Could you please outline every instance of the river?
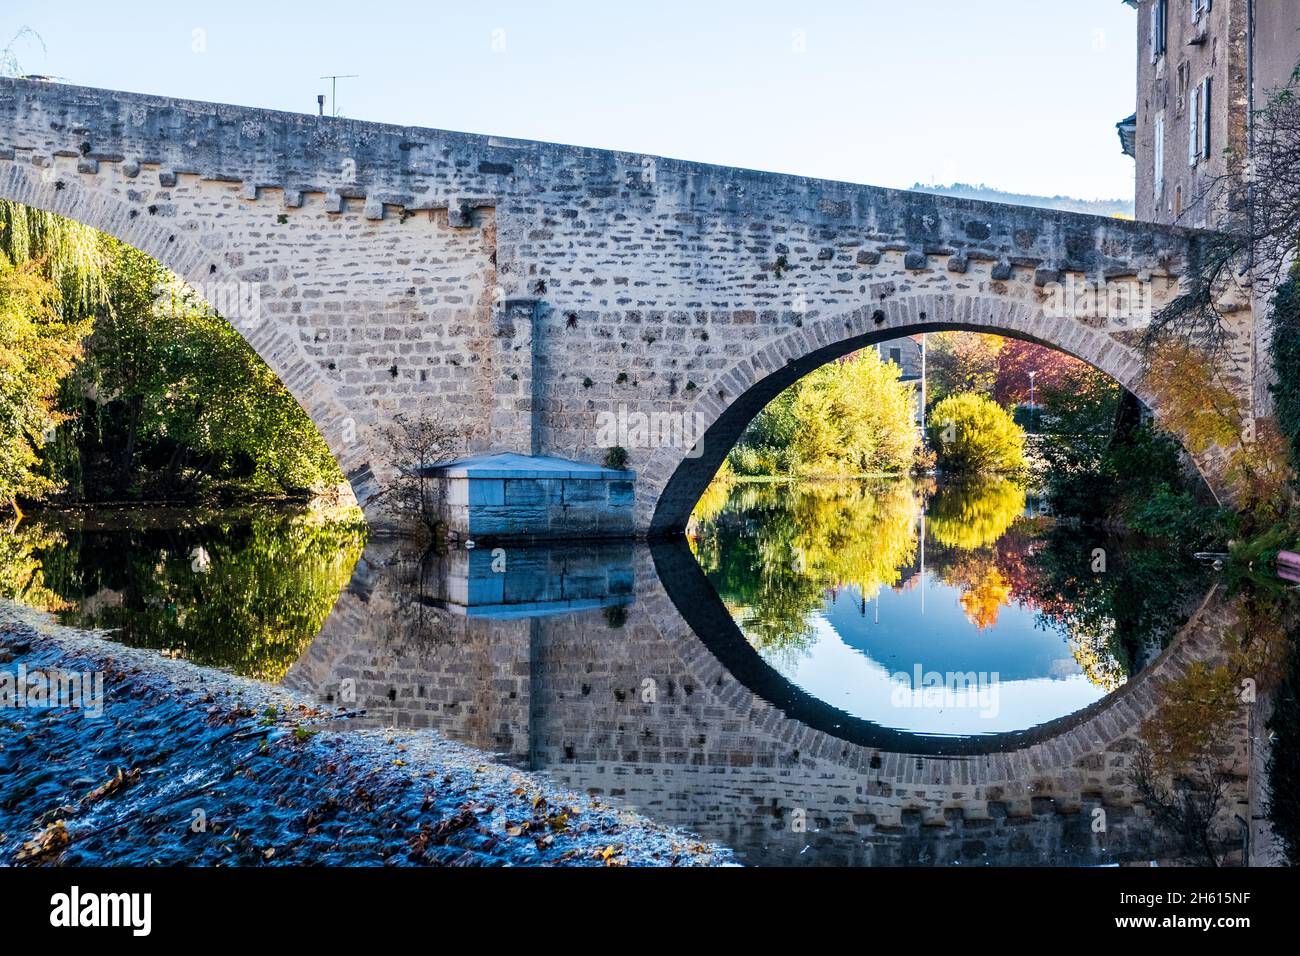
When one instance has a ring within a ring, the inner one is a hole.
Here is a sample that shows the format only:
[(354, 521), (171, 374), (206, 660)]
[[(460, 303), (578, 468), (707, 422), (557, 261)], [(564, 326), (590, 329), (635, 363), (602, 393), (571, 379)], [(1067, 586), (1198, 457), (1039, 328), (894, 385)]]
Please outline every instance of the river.
[[(1164, 687), (1196, 661), (1222, 660), (1225, 615), (1241, 615), (1241, 604), (1209, 568), (1153, 545), (1056, 523), (1016, 486), (1002, 481), (945, 485), (909, 480), (816, 483), (756, 482), (709, 490), (684, 540), (656, 543), (614, 542), (418, 553), (395, 539), (368, 538), (362, 523), (310, 508), (257, 506), (230, 511), (137, 510), (37, 516), (0, 540), (0, 597), (47, 610), (67, 625), (112, 630), (114, 640), (292, 688), (356, 713), (354, 725), (426, 728), (735, 849), (750, 864), (1099, 864), (1180, 859), (1180, 838), (1133, 808), (1143, 795), (1134, 755), (1154, 733)], [(1252, 785), (1247, 772), (1232, 795), (1249, 804)], [(1248, 853), (1226, 832), (1223, 853)]]

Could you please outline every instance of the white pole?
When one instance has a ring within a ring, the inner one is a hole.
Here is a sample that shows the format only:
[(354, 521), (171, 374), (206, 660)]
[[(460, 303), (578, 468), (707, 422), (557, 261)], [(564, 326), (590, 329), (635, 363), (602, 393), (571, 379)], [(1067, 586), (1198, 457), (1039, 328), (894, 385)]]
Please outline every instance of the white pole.
[(927, 372), (926, 333), (921, 333), (921, 387), (920, 424), (922, 435), (924, 436), (926, 420), (927, 384)]

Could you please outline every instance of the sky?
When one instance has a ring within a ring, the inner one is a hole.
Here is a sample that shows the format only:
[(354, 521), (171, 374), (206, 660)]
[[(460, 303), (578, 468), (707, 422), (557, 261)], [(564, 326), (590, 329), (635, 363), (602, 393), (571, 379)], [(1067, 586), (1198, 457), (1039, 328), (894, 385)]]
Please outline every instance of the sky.
[(804, 0), (685, 0), (570, 2), (282, 0), (105, 4), (100, 0), (0, 0), (0, 49), (26, 27), (39, 37), (22, 36), (12, 45), (22, 70), (84, 85), (301, 112), (316, 112), (316, 94), (331, 92), (325, 74), (358, 74), (338, 82), (338, 112), (352, 118), (585, 145), (891, 187), (962, 182), (1032, 194), (1132, 199), (1134, 162), (1122, 154), (1114, 124), (1135, 110), (1136, 12), (1119, 0)]

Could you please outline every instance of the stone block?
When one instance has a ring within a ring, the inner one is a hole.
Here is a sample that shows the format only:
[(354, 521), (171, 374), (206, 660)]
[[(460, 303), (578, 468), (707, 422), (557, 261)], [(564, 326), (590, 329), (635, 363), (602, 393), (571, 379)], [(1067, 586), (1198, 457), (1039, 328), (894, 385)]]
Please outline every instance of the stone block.
[(563, 503), (567, 505), (587, 505), (604, 504), (608, 498), (608, 492), (603, 481), (586, 479), (566, 479), (563, 485)]
[(633, 481), (609, 481), (608, 486), (608, 504), (615, 508), (631, 508), (635, 502), (635, 486)]
[(505, 481), (500, 479), (489, 479), (473, 478), (468, 480), (468, 503), (471, 508), (490, 506), (505, 506)]

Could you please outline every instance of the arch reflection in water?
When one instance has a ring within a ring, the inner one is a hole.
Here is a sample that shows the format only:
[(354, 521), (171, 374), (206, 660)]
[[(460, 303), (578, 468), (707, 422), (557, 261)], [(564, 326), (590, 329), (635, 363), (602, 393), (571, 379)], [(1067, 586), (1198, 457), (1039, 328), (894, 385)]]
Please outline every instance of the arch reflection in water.
[[(1155, 655), (1206, 586), (1201, 570), (1166, 551), (1055, 526), (1034, 516), (1021, 487), (999, 479), (936, 488), (933, 482), (896, 480), (875, 482), (736, 484), (727, 495), (708, 498), (692, 525), (691, 548), (746, 639), (767, 663), (798, 688), (855, 718), (914, 734), (964, 737), (1022, 731), (1074, 713), (1106, 697)], [(1161, 588), (1146, 586), (1158, 568)]]
[[(1033, 735), (985, 738), (982, 756), (926, 756), (912, 746), (926, 740), (857, 721), (802, 692), (771, 667), (741, 635), (685, 543), (508, 549), (506, 567), (516, 564), (533, 585), (487, 581), (492, 555), (409, 557), (383, 541), (372, 542), (317, 640), (289, 670), (285, 683), (359, 712), (358, 724), (431, 728), (578, 790), (606, 797), (734, 847), (745, 862), (798, 864), (1089, 863), (1157, 858), (1166, 848), (1149, 818), (1133, 812), (1135, 796), (1117, 768), (1132, 748), (1132, 737), (1151, 704), (1150, 681), (1139, 677), (1068, 722)], [(1179, 639), (1160, 659), (1183, 667), (1222, 623), (1209, 608), (1201, 613), (1208, 626)], [(1111, 821), (1105, 833), (1094, 833), (1087, 810), (1104, 806)], [(1128, 701), (1122, 719), (1109, 710), (1119, 700)], [(480, 606), (452, 595), (487, 597)], [(596, 600), (603, 580), (610, 587), (605, 601)]]
[[(1154, 737), (1143, 730), (1184, 675), (1240, 654), (1234, 635), (1286, 634), (1280, 624), (1239, 623), (1240, 597), (1226, 600), (1217, 588), (1162, 651), (1161, 623), (1202, 596), (1138, 549), (1117, 548), (1104, 575), (1088, 572), (1093, 542), (1043, 531), (1030, 555), (1033, 600), (1077, 633), (1097, 636), (1129, 677), (1115, 691), (1083, 710), (1027, 731), (960, 738), (903, 733), (848, 714), (787, 681), (741, 632), (685, 541), (507, 549), (503, 567), (491, 548), (429, 556), (403, 554), (391, 540), (369, 542), (341, 596), (328, 610), (361, 545), (360, 535), (311, 514), (267, 511), (258, 516), (149, 516), (148, 529), (26, 524), (0, 545), (0, 583), (6, 596), (57, 610), (76, 623), (123, 625), (118, 638), (290, 684), (361, 716), (331, 724), (427, 727), (552, 777), (575, 790), (604, 796), (733, 847), (746, 863), (889, 865), (963, 863), (1062, 864), (1184, 859), (1183, 836), (1156, 826), (1133, 775), (1134, 757)], [(1229, 706), (1228, 719), (1207, 743), (1228, 756), (1221, 847), (1236, 840), (1232, 813), (1264, 820), (1256, 798), (1269, 742)], [(929, 532), (945, 503), (924, 486), (889, 500), (920, 496), (930, 504), (926, 533), (898, 537), (931, 555), (942, 546)], [(824, 554), (854, 553), (845, 537)], [(1251, 652), (1247, 673), (1265, 674)], [(1105, 813), (1106, 829), (1094, 830), (1097, 810)]]

